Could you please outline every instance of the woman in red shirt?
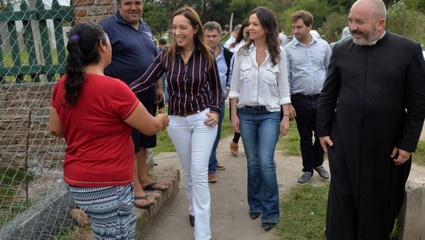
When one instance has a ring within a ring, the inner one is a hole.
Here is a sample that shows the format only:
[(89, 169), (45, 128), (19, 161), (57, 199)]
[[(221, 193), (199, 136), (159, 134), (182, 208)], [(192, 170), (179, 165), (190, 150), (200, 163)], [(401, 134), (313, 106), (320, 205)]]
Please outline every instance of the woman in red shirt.
[(168, 117), (162, 113), (155, 117), (151, 116), (124, 82), (117, 79), (105, 76), (103, 70), (111, 61), (111, 47), (108, 37), (104, 32), (101, 26), (95, 23), (82, 23), (76, 25), (70, 32), (70, 36), (67, 47), (68, 51), (66, 73), (58, 82), (53, 91), (50, 109), (49, 130), (53, 135), (65, 138), (67, 145), (63, 167), (64, 171), (64, 179), (71, 194), (77, 205), (87, 213), (91, 221), (93, 231), (96, 239), (114, 238), (127, 239), (135, 239), (135, 232), (136, 216), (133, 210), (133, 168), (134, 159), (133, 145), (130, 135), (131, 128), (133, 127), (148, 135), (164, 130), (168, 125)]

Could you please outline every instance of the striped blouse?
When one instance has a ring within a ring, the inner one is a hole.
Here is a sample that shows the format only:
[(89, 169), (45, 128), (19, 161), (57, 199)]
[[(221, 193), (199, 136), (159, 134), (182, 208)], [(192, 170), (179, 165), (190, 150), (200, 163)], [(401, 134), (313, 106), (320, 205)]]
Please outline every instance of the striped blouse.
[(130, 84), (132, 91), (136, 94), (147, 89), (151, 86), (165, 73), (168, 85), (169, 100), (168, 115), (179, 115), (189, 112), (200, 111), (210, 107), (210, 111), (220, 115), (220, 103), (222, 90), (216, 61), (214, 60), (212, 68), (208, 69), (207, 62), (200, 49), (195, 48), (186, 65), (178, 51), (174, 65), (170, 57), (166, 57), (166, 48), (158, 55), (145, 73), (139, 78)]

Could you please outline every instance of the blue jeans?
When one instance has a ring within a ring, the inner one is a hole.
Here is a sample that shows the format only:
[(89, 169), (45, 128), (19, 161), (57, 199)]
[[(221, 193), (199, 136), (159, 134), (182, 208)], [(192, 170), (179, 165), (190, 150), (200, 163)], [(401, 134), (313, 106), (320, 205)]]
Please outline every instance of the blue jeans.
[(274, 154), (277, 142), (279, 138), (280, 124), (280, 112), (270, 112), (266, 110), (256, 110), (245, 107), (237, 110), (238, 115), (240, 122), (240, 130), (245, 152), (247, 158), (248, 178), (247, 188), (248, 194), (248, 203), (250, 208), (250, 212), (262, 212), (262, 222), (269, 222), (274, 223), (278, 222), (280, 217), (279, 204), (279, 194), (276, 176), (276, 167), (274, 158)]
[(221, 131), (222, 123), (224, 118), (225, 110), (225, 101), (222, 101), (221, 108), (221, 112), (217, 126), (218, 126), (217, 136), (216, 136), (215, 140), (211, 153), (209, 160), (208, 174), (216, 173), (217, 165), (218, 161), (216, 156), (216, 152), (221, 136)]

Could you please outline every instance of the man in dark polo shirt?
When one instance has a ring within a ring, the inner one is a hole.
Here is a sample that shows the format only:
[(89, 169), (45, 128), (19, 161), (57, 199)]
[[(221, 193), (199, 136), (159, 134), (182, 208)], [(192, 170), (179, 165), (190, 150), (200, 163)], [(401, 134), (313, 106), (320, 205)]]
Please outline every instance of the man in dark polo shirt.
[[(120, 0), (117, 5), (118, 7), (118, 12), (100, 22), (109, 37), (112, 48), (112, 62), (105, 70), (106, 75), (120, 79), (129, 85), (146, 71), (156, 56), (157, 52), (152, 31), (148, 24), (141, 20), (143, 12), (143, 0)], [(134, 202), (135, 206), (141, 208), (146, 208), (152, 206), (153, 202), (149, 200), (143, 190), (157, 190), (164, 191), (168, 189), (167, 185), (154, 181), (149, 178), (146, 162), (147, 156), (147, 148), (151, 148), (156, 146), (156, 136), (146, 136), (142, 134), (137, 130), (133, 128), (132, 135), (135, 148)], [(142, 93), (137, 94), (138, 98), (152, 115), (155, 115), (157, 107), (155, 103), (163, 98), (161, 79), (159, 79), (156, 87), (154, 86)]]

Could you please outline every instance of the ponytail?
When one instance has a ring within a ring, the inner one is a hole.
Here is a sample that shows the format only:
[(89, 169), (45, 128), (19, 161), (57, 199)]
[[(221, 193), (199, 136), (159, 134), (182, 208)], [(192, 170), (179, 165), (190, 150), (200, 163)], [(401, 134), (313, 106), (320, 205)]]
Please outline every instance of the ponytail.
[(64, 82), (66, 106), (71, 107), (77, 104), (84, 81), (84, 67), (89, 65), (98, 63), (100, 60), (100, 55), (98, 49), (99, 40), (106, 44), (106, 41), (102, 27), (95, 23), (87, 22), (89, 23), (81, 23), (76, 25), (71, 29), (67, 46), (68, 54), (66, 61), (67, 63), (65, 69), (66, 78)]

